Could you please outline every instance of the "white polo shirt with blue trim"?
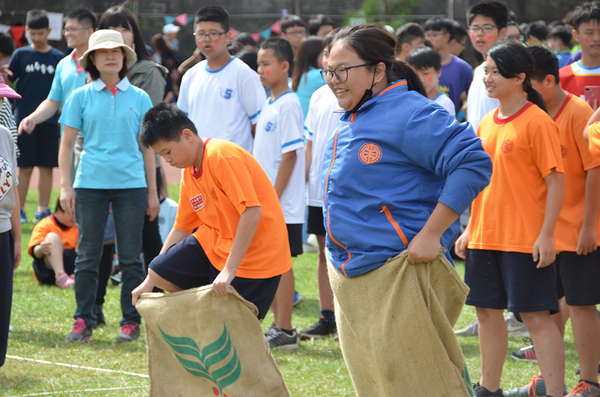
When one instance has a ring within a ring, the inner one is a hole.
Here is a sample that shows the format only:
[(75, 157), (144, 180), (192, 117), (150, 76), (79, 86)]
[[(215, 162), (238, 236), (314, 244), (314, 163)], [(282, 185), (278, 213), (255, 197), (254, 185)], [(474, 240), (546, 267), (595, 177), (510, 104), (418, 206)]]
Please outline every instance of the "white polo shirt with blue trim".
[(295, 93), (291, 90), (284, 93), (274, 100), (268, 99), (265, 103), (258, 117), (256, 131), (253, 154), (273, 184), (275, 183), (283, 154), (288, 152), (295, 151), (297, 156), (295, 165), (287, 185), (280, 199), (280, 203), (283, 211), (286, 224), (304, 224), (305, 188), (305, 164), (303, 126), (303, 115), (299, 99)]
[(198, 130), (200, 136), (224, 139), (237, 144), (241, 146), (251, 153), (253, 145), (253, 140), (251, 129), (266, 98), (265, 91), (260, 81), (258, 74), (236, 57), (232, 57), (228, 64), (217, 70), (209, 70), (206, 59), (189, 70), (182, 78), (177, 106), (187, 114)]

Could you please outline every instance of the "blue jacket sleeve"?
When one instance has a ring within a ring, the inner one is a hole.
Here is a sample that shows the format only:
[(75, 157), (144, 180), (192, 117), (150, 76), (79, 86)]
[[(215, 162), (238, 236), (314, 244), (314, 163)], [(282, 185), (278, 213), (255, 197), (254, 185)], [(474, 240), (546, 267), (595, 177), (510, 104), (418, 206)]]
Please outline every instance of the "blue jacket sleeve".
[(459, 123), (439, 106), (432, 102), (419, 107), (411, 114), (407, 122), (403, 143), (403, 150), (408, 157), (418, 165), (438, 176), (445, 177), (446, 182), (438, 201), (448, 206), (460, 215), (489, 183), (492, 172), (492, 163), (490, 157), (484, 150), (480, 140), (476, 135), (470, 123)]

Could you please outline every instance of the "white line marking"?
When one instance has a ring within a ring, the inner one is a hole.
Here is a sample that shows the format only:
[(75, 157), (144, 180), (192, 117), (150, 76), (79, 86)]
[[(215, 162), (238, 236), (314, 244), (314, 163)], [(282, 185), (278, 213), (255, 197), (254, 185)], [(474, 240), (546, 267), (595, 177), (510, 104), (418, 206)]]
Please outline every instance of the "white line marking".
[(93, 370), (102, 372), (117, 373), (123, 374), (145, 378), (149, 378), (149, 376), (145, 374), (141, 374), (137, 373), (99, 368), (83, 366), (69, 364), (63, 363), (58, 363), (42, 360), (33, 359), (7, 355), (6, 357), (9, 358), (24, 361), (36, 362), (37, 363), (55, 365), (59, 366), (63, 366), (73, 368)]

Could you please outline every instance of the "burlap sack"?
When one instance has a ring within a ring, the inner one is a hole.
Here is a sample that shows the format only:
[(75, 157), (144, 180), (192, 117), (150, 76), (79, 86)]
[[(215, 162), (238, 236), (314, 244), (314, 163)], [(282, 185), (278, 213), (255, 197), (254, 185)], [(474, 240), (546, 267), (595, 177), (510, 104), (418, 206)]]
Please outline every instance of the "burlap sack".
[(424, 264), (410, 264), (407, 259), (408, 253), (404, 251), (384, 265), (363, 275), (351, 278), (344, 277), (328, 262), (328, 271), (336, 302), (336, 318), (343, 356), (358, 396), (402, 396), (421, 395), (429, 397), (465, 397), (473, 394), (471, 384), (460, 345), (453, 332), (453, 328), (459, 316), (469, 289), (442, 253), (435, 261)]
[(142, 294), (136, 306), (145, 321), (151, 397), (178, 396), (182, 397), (215, 396), (241, 397), (266, 396), (281, 397), (290, 395), (271, 353), (257, 317), (257, 308), (237, 294), (229, 294), (225, 296), (215, 296), (211, 285), (170, 294)]

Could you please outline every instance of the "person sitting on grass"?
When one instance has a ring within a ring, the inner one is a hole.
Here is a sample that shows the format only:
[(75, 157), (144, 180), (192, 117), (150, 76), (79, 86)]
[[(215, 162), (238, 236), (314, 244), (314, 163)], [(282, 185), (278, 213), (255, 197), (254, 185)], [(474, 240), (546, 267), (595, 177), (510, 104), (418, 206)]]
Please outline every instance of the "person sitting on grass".
[(75, 221), (74, 213), (68, 214), (64, 211), (59, 200), (57, 200), (55, 213), (41, 220), (33, 229), (29, 243), (28, 252), (34, 259), (32, 264), (35, 276), (39, 283), (43, 285), (55, 285), (63, 289), (71, 287), (75, 282), (73, 277), (75, 266), (76, 250), (79, 233)]

